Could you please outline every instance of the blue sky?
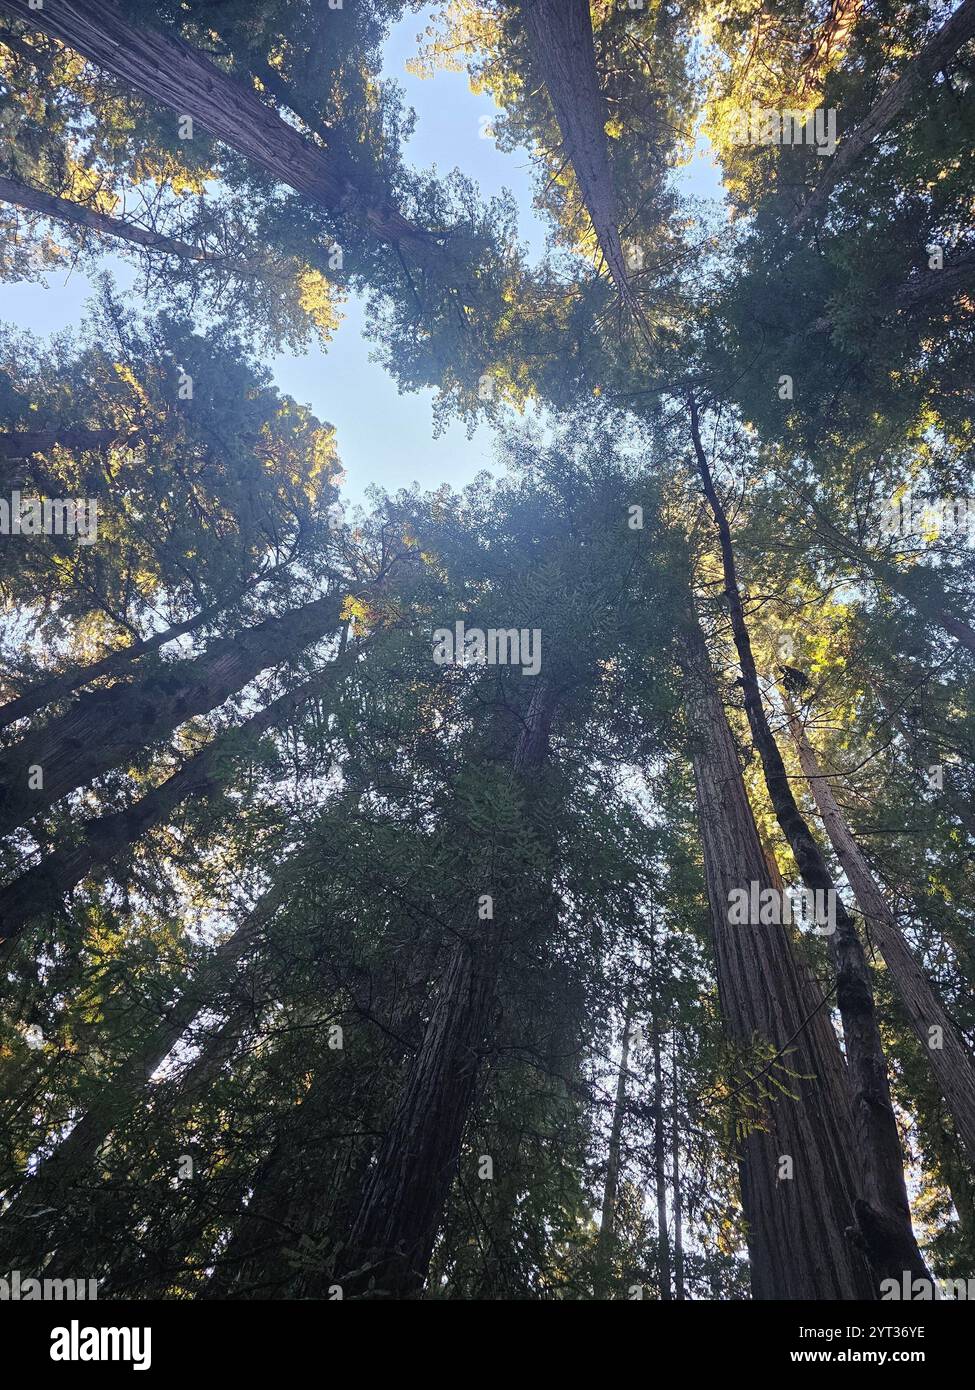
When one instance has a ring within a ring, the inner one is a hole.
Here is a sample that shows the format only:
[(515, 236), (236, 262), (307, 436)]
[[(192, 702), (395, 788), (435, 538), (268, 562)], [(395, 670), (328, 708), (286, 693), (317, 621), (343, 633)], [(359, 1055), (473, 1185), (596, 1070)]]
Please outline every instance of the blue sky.
[[(351, 504), (362, 500), (366, 488), (374, 482), (392, 490), (416, 482), (431, 489), (446, 481), (459, 487), (493, 461), (492, 435), (483, 425), (469, 441), (463, 426), (455, 423), (434, 439), (432, 423), (432, 390), (402, 396), (381, 367), (369, 359), (371, 348), (362, 335), (362, 307), (354, 300), (345, 306), (345, 317), (327, 353), (315, 348), (303, 355), (281, 354), (270, 363), (278, 387), (311, 407), (317, 415), (335, 425), (345, 474), (344, 493)], [(442, 175), (457, 166), (477, 182), (485, 199), (508, 187), (515, 195), (519, 209), (520, 234), (535, 255), (544, 247), (545, 229), (532, 210), (530, 161), (527, 152), (502, 153), (481, 131), (495, 109), (489, 97), (472, 94), (465, 74), (441, 72), (423, 81), (406, 72), (405, 64), (417, 51), (417, 38), (429, 22), (429, 14), (408, 15), (393, 29), (386, 47), (384, 75), (398, 80), (417, 115), (416, 130), (404, 153), (406, 160), (420, 169), (434, 166)], [(50, 277), (47, 285), (23, 284), (3, 287), (2, 319), (43, 335), (78, 323), (92, 286), (85, 276), (75, 273)], [(681, 187), (700, 196), (718, 196), (718, 177), (704, 153), (680, 176)], [(132, 283), (133, 272), (115, 257), (107, 254), (103, 261), (123, 286)]]

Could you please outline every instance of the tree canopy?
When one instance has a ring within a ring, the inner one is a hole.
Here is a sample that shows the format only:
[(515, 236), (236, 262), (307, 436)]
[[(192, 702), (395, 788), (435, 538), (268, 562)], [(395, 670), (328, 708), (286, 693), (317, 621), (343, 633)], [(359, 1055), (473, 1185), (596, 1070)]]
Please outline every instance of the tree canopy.
[[(418, 172), (408, 158), (414, 117), (382, 63), (393, 26), (421, 20), (407, 0), (0, 0), (0, 274), (52, 294), (77, 264), (97, 287), (83, 317), (64, 333), (0, 324), (0, 1266), (53, 1278), (96, 1277), (102, 1299), (882, 1300), (903, 1277), (931, 1290), (971, 1277), (975, 1260), (975, 500), (971, 403), (975, 337), (975, 0), (941, 5), (844, 0), (451, 0), (426, 13), (411, 68), (428, 79), (459, 71), (492, 103), (498, 148), (527, 156), (548, 246), (532, 257), (515, 195), (484, 198), (468, 170)], [(343, 491), (342, 434), (275, 383), (274, 357), (330, 345), (353, 298), (372, 352), (400, 392), (435, 391), (434, 421), (489, 430), (499, 466), (463, 485), (373, 491), (353, 509)], [(724, 197), (703, 201), (688, 184), (707, 143)]]

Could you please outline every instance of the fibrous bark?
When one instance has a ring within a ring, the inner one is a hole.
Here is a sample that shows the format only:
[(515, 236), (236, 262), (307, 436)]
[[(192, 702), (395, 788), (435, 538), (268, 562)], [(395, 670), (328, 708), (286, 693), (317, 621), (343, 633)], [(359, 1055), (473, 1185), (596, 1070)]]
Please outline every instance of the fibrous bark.
[(683, 1243), (683, 1203), (680, 1162), (680, 1130), (678, 1122), (679, 1070), (679, 1034), (675, 1025), (672, 1034), (672, 1109), (671, 1140), (674, 1237), (674, 1296), (677, 1301), (685, 1299)]
[(827, 777), (823, 773), (800, 718), (786, 698), (787, 714), (802, 766), (834, 850), (852, 888), (870, 936), (877, 942), (928, 1062), (970, 1158), (975, 1164), (975, 1068), (970, 1054), (936, 992), (907, 943), (893, 913), (843, 815)]
[(555, 112), (564, 145), (609, 272), (624, 302), (632, 308), (636, 302), (630, 285), (618, 228), (618, 212), (605, 131), (606, 111), (597, 73), (589, 0), (522, 0), (522, 8), (534, 66), (544, 81)]
[[(689, 626), (685, 652), (687, 700), (699, 829), (703, 851), (721, 1012), (729, 1038), (742, 1049), (752, 1049), (757, 1040), (772, 1047), (790, 1072), (789, 1087), (795, 1093), (762, 1105), (760, 1086), (746, 1086), (762, 1109), (763, 1128), (750, 1127), (741, 1145), (739, 1166), (754, 1299), (871, 1299), (879, 1296), (866, 1261), (850, 1237), (857, 1187), (848, 1078), (823, 994), (797, 959), (785, 925), (745, 926), (729, 924), (730, 894), (757, 881), (763, 889), (774, 886), (744, 786), (739, 759), (701, 633)], [(780, 1179), (781, 1159), (792, 1159), (793, 1177)]]
[(31, 27), (56, 38), (113, 76), (180, 115), (198, 120), (213, 136), (254, 161), (261, 168), (332, 213), (351, 215), (375, 236), (393, 242), (430, 243), (429, 233), (409, 222), (389, 202), (373, 197), (356, 183), (355, 172), (331, 152), (306, 139), (259, 98), (254, 90), (240, 83), (176, 35), (130, 23), (112, 0), (47, 0), (41, 9), (32, 9), (26, 0), (0, 0), (0, 8)]
[(117, 676), (132, 662), (193, 631), (218, 614), (225, 605), (219, 604), (199, 612), (192, 617), (148, 637), (129, 644), (86, 666), (74, 668), (61, 675), (44, 678), (18, 696), (0, 707), (0, 730), (71, 694), (76, 690), (106, 676)]
[(657, 1216), (658, 1270), (659, 1295), (662, 1301), (671, 1301), (671, 1265), (667, 1215), (665, 1158), (666, 1146), (664, 1123), (663, 1082), (660, 1023), (655, 1010), (652, 1025), (652, 1044), (654, 1076), (654, 1175)]
[(633, 988), (628, 993), (624, 1012), (621, 1054), (609, 1141), (607, 1171), (603, 1197), (597, 1253), (601, 1262), (608, 1262), (611, 1256), (614, 1238), (621, 1155), (622, 1133), (626, 1107), (626, 1085), (631, 1039), (631, 1027), (633, 1015)]
[(729, 524), (714, 485), (700, 435), (697, 402), (690, 398), (691, 435), (700, 478), (718, 531), (727, 602), (739, 661), (746, 714), (775, 816), (791, 849), (804, 884), (835, 904), (835, 930), (829, 942), (837, 973), (836, 994), (843, 1025), (854, 1107), (854, 1120), (862, 1177), (855, 1207), (859, 1235), (878, 1279), (900, 1278), (905, 1270), (922, 1279), (930, 1279), (914, 1235), (904, 1173), (900, 1139), (891, 1097), (887, 1067), (878, 1026), (869, 969), (855, 925), (838, 894), (824, 858), (796, 804), (780, 753), (766, 716), (739, 587)]

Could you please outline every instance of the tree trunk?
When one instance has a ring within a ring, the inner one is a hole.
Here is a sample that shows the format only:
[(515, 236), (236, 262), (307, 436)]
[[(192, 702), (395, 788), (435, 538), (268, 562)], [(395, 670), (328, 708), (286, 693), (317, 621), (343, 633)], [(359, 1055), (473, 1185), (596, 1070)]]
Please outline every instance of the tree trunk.
[(107, 676), (118, 676), (134, 661), (201, 627), (228, 609), (255, 588), (265, 583), (289, 567), (293, 554), (266, 569), (259, 570), (247, 580), (186, 620), (109, 653), (105, 656), (84, 666), (72, 668), (62, 673), (44, 677), (0, 707), (0, 730), (66, 697), (75, 691)]
[(207, 1300), (285, 1297), (302, 1276), (289, 1265), (288, 1251), (299, 1246), (303, 1236), (311, 1234), (306, 1224), (321, 1193), (323, 1161), (315, 1136), (323, 1121), (322, 1106), (329, 1093), (329, 1080), (321, 1067), (313, 1076), (305, 1096), (291, 1110), (250, 1183), (250, 1200), (235, 1215), (236, 1227), (225, 1247), (214, 1258), (214, 1269), (200, 1297)]
[(927, 618), (961, 643), (975, 654), (975, 631), (970, 622), (947, 609), (942, 601), (923, 591), (925, 581), (935, 579), (929, 572), (925, 573), (916, 571), (909, 574), (901, 570), (893, 563), (870, 554), (865, 548), (847, 537), (832, 522), (815, 500), (805, 497), (815, 515), (817, 524), (815, 528), (834, 551), (904, 598), (922, 616)]
[[(975, 279), (975, 255), (962, 255), (940, 270), (926, 270), (904, 281), (880, 288), (877, 293), (885, 315), (907, 312), (933, 301), (951, 298), (960, 293), (971, 294)], [(803, 332), (809, 334), (832, 332), (835, 322), (842, 317), (837, 309), (833, 314), (819, 315)]]
[(933, 300), (942, 299), (964, 291), (970, 294), (975, 283), (975, 255), (960, 255), (945, 265), (941, 270), (929, 270), (909, 280), (898, 289), (895, 303), (899, 309), (910, 309)]
[(605, 130), (606, 110), (597, 72), (589, 0), (522, 0), (522, 9), (534, 67), (545, 83), (560, 128), (564, 150), (572, 165), (585, 207), (589, 214), (605, 263), (623, 301), (632, 308), (636, 303), (629, 281), (618, 228), (618, 213)]
[(497, 972), (496, 948), (469, 940), (459, 941), (451, 953), (420, 1048), (410, 1068), (351, 1232), (350, 1245), (357, 1263), (341, 1281), (347, 1293), (374, 1290), (400, 1297), (419, 1291), (425, 1279), (442, 1211), (456, 1170), (464, 1127), (473, 1096)]
[[(173, 1117), (183, 1112), (208, 1091), (224, 1066), (235, 1054), (247, 1029), (255, 1020), (253, 1001), (249, 999), (234, 1005), (229, 1014), (202, 1040), (199, 1053), (178, 1075), (146, 1087), (140, 1099), (140, 1103), (151, 1104), (157, 1114)], [(43, 1267), (45, 1276), (66, 1278), (84, 1265), (91, 1249), (101, 1239), (97, 1223), (100, 1206), (95, 1208), (94, 1222), (89, 1216), (85, 1200), (86, 1185), (80, 1184), (73, 1213), (64, 1223), (65, 1236), (62, 1240), (56, 1227), (48, 1236), (47, 1247), (55, 1246)], [(100, 1292), (111, 1297), (132, 1297), (132, 1284), (119, 1285), (116, 1273), (108, 1271), (100, 1281)], [(95, 1171), (95, 1181), (113, 1184), (125, 1179), (124, 1171), (112, 1172), (113, 1155), (110, 1147), (104, 1154), (105, 1174)], [(153, 1289), (153, 1296), (166, 1296), (169, 1281)], [(202, 1224), (197, 1227), (197, 1237), (202, 1230)], [(185, 1222), (177, 1230), (185, 1230)], [(144, 1287), (141, 1280), (135, 1287)]]
[[(161, 740), (192, 717), (215, 709), (262, 671), (294, 654), (339, 626), (339, 598), (329, 595), (212, 644), (200, 658), (164, 666), (154, 676), (79, 697), (65, 714), (27, 735), (0, 755), (0, 834), (7, 834), (72, 791), (126, 761), (148, 745)], [(34, 768), (41, 768), (43, 786), (31, 787), (37, 778)]]
[(5, 728), (107, 675), (116, 676), (135, 660), (194, 630), (220, 613), (227, 604), (218, 604), (197, 613), (190, 619), (119, 649), (92, 663), (57, 676), (45, 678), (0, 707), (0, 729)]
[(836, 930), (830, 942), (837, 973), (836, 987), (853, 1092), (858, 1157), (862, 1166), (861, 1194), (855, 1206), (859, 1234), (878, 1279), (899, 1278), (906, 1269), (916, 1278), (929, 1278), (913, 1232), (900, 1141), (874, 1003), (869, 968), (853, 921), (837, 894), (825, 860), (795, 802), (782, 759), (766, 717), (740, 595), (728, 521), (715, 490), (700, 436), (696, 401), (690, 400), (692, 440), (704, 491), (711, 506), (719, 536), (725, 585), (749, 726), (762, 763), (765, 781), (776, 818), (791, 848), (805, 886), (825, 894), (836, 904)]
[(602, 1207), (600, 1228), (597, 1249), (597, 1256), (601, 1264), (608, 1266), (611, 1257), (615, 1235), (615, 1225), (620, 1165), (622, 1132), (626, 1106), (626, 1083), (631, 1041), (631, 1028), (634, 1001), (632, 985), (628, 992), (624, 1011), (621, 1056), (609, 1142), (607, 1172)]
[[(757, 881), (763, 888), (773, 886), (744, 786), (736, 746), (726, 718), (702, 634), (695, 624), (689, 626), (685, 651), (687, 703), (694, 748), (692, 759), (722, 1017), (731, 1041), (747, 1050), (759, 1039), (775, 1048), (792, 1074), (788, 1087), (794, 1094), (764, 1105), (752, 1086), (754, 1104), (761, 1105), (763, 1128), (749, 1127), (740, 1148), (741, 1198), (746, 1219), (753, 1299), (873, 1300), (879, 1295), (863, 1255), (848, 1236), (853, 1223), (856, 1185), (848, 1079), (823, 995), (796, 957), (785, 926), (733, 926), (728, 922), (730, 893)], [(792, 1158), (793, 1178), (780, 1178), (780, 1158)]]
[(86, 207), (73, 201), (38, 190), (8, 178), (0, 177), (0, 199), (50, 219), (81, 227), (94, 232), (123, 240), (143, 248), (189, 260), (205, 260), (205, 255), (200, 249), (180, 240), (147, 230), (139, 226)]
[[(70, 1207), (87, 1188), (96, 1156), (113, 1129), (131, 1113), (150, 1089), (149, 1080), (202, 1010), (213, 1005), (218, 994), (231, 985), (241, 958), (261, 943), (268, 924), (293, 890), (293, 878), (299, 855), (284, 867), (276, 883), (263, 895), (231, 936), (205, 961), (158, 1028), (135, 1051), (58, 1146), (21, 1185), (0, 1217), (0, 1265), (37, 1270), (40, 1260), (58, 1243), (56, 1232), (44, 1216)], [(188, 1084), (200, 1077), (215, 1055), (225, 1056), (227, 1028), (221, 1026), (186, 1071), (182, 1080)], [(238, 1032), (245, 1019), (243, 1013), (236, 1021)]]
[(86, 824), (84, 837), (77, 845), (53, 852), (0, 891), (0, 942), (10, 941), (20, 933), (28, 920), (51, 908), (94, 869), (108, 864), (164, 819), (186, 798), (206, 792), (219, 774), (221, 761), (238, 749), (242, 738), (254, 738), (294, 712), (303, 702), (320, 694), (346, 664), (341, 658), (291, 692), (277, 699), (241, 724), (227, 728), (186, 761), (180, 769), (124, 811), (102, 816)]
[(657, 1216), (659, 1281), (659, 1292), (661, 1301), (670, 1301), (672, 1297), (671, 1286), (671, 1268), (666, 1197), (666, 1179), (665, 1162), (666, 1140), (664, 1126), (663, 1075), (661, 1057), (660, 1025), (656, 1007), (656, 990), (654, 990), (654, 1015), (652, 1021), (652, 1048), (653, 1052), (655, 1133), (654, 1140), (654, 1166)]
[(236, 81), (181, 38), (157, 29), (132, 25), (111, 0), (61, 0), (33, 10), (26, 0), (0, 0), (0, 7), (33, 29), (50, 35), (149, 98), (177, 113), (198, 120), (212, 135), (333, 214), (349, 213), (381, 240), (432, 244), (430, 234), (407, 221), (389, 203), (369, 197), (356, 183), (354, 172), (328, 151), (306, 139), (259, 99), (254, 90)]
[(903, 112), (916, 105), (922, 99), (922, 89), (932, 76), (947, 65), (959, 49), (975, 35), (975, 0), (964, 0), (948, 20), (907, 65), (901, 75), (880, 97), (857, 127), (841, 141), (824, 174), (809, 197), (791, 221), (790, 230), (795, 231), (809, 219), (824, 210), (832, 190), (879, 135)]
[[(800, 761), (831, 842), (857, 900), (870, 934), (875, 938), (903, 1002), (911, 1025), (917, 1036), (970, 1158), (975, 1165), (975, 1070), (969, 1053), (934, 989), (907, 944), (893, 914), (845, 820), (827, 778), (823, 774), (798, 715), (786, 695), (785, 702), (791, 730), (799, 752)], [(940, 1036), (932, 1046), (931, 1029), (937, 1029)]]
[(673, 1218), (674, 1222), (674, 1299), (685, 1300), (682, 1217), (682, 1197), (680, 1159), (680, 1129), (678, 1121), (678, 1097), (680, 1093), (679, 1076), (679, 1034), (675, 1025), (672, 1034), (672, 1101), (671, 1114)]
[[(420, 1291), (425, 1280), (439, 1223), (460, 1156), (464, 1128), (472, 1101), (491, 1011), (499, 965), (499, 922), (460, 923), (421, 1045), (409, 1069), (351, 1231), (342, 1283), (346, 1292), (407, 1297)], [(554, 698), (547, 684), (537, 682), (515, 750), (512, 777), (527, 782), (546, 758)]]
[(970, 623), (945, 608), (943, 604), (923, 593), (915, 577), (909, 577), (894, 565), (863, 554), (863, 560), (874, 576), (905, 599), (923, 616), (935, 623), (969, 650), (975, 654), (975, 630)]
[[(343, 1171), (338, 1177), (342, 1210), (325, 1210), (329, 1180), (334, 1192), (337, 1173), (323, 1175), (320, 1131), (329, 1125), (330, 1110), (335, 1103), (328, 1063), (317, 1068), (305, 1097), (281, 1126), (253, 1184), (250, 1200), (239, 1210), (234, 1234), (218, 1256), (202, 1297), (207, 1299), (288, 1297), (323, 1298), (335, 1279), (324, 1271), (295, 1271), (290, 1253), (307, 1235), (313, 1238), (322, 1230), (332, 1231), (354, 1213), (343, 1210), (362, 1188), (372, 1154), (367, 1131), (352, 1136)], [(393, 1074), (405, 1056), (402, 1039), (416, 1034), (420, 1021), (416, 1002), (435, 962), (429, 943), (419, 942), (410, 950), (405, 977), (385, 977), (391, 987), (386, 993), (370, 975), (368, 1013), (372, 1019), (386, 1015), (375, 1075)]]
[(39, 456), (47, 454), (57, 446), (76, 451), (100, 451), (113, 445), (133, 442), (141, 437), (141, 430), (125, 434), (114, 428), (93, 429), (81, 427), (70, 427), (61, 429), (0, 431), (0, 487), (9, 492), (16, 490), (36, 496), (55, 498), (63, 495), (64, 485), (50, 475)]

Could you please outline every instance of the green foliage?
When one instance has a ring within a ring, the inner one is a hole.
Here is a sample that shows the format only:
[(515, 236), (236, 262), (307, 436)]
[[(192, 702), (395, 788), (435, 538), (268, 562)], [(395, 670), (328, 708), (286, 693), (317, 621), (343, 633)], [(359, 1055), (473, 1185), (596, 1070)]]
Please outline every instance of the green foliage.
[[(342, 602), (342, 630), (281, 644), (253, 679), (159, 735), (135, 733), (122, 756), (0, 842), (7, 888), (32, 896), (30, 922), (5, 952), (0, 1040), (0, 1267), (91, 1270), (106, 1297), (329, 1298), (337, 1282), (371, 1275), (353, 1234), (426, 1041), (456, 1023), (440, 1007), (459, 951), (493, 963), (485, 1011), (465, 1056), (473, 1069), (426, 1286), (427, 1298), (538, 1300), (747, 1297), (749, 1269), (738, 1164), (808, 1080), (767, 1036), (733, 1046), (714, 953), (717, 929), (691, 764), (706, 742), (687, 717), (686, 622), (698, 609), (765, 854), (792, 870), (746, 730), (713, 529), (690, 461), (686, 395), (695, 391), (741, 577), (742, 598), (771, 717), (799, 800), (812, 812), (783, 717), (782, 675), (905, 939), (969, 1047), (975, 1037), (973, 917), (972, 551), (963, 535), (886, 527), (892, 498), (959, 496), (971, 488), (973, 178), (970, 46), (953, 55), (838, 182), (821, 214), (789, 229), (828, 164), (807, 147), (740, 146), (730, 136), (737, 107), (836, 106), (847, 139), (947, 15), (946, 7), (793, 3), (590, 5), (610, 160), (635, 303), (620, 306), (516, 4), (453, 0), (417, 64), (460, 69), (497, 103), (500, 148), (529, 150), (551, 244), (530, 266), (510, 194), (486, 201), (463, 170), (434, 177), (403, 162), (413, 116), (380, 72), (388, 29), (416, 4), (360, 0), (336, 10), (315, 0), (124, 0), (122, 18), (181, 37), (332, 160), (347, 194), (330, 208), (197, 129), (181, 139), (174, 114), (34, 30), (0, 20), (0, 175), (199, 250), (200, 260), (118, 242), (140, 271), (133, 310), (107, 277), (79, 330), (45, 342), (7, 326), (0, 337), (0, 432), (4, 485), (98, 502), (98, 539), (0, 537), (2, 697), (36, 702), (0, 730), (5, 750), (135, 690), (147, 704), (183, 692), (190, 661), (322, 596)], [(501, 467), (464, 488), (373, 495), (352, 526), (330, 516), (340, 476), (335, 431), (276, 388), (260, 357), (332, 335), (346, 294), (362, 296), (376, 354), (402, 391), (436, 390), (435, 423), (490, 424)], [(891, 976), (877, 956), (870, 970), (910, 1168), (915, 1223), (936, 1274), (970, 1274), (975, 1241), (972, 1164)], [(101, 273), (101, 240), (4, 207), (3, 277), (38, 280), (73, 261)], [(538, 630), (542, 668), (433, 661), (435, 629)], [(729, 207), (704, 209), (674, 183), (701, 120), (721, 165)], [(98, 1140), (36, 1219), (20, 1206), (53, 1169), (44, 1163), (82, 1116)], [(220, 751), (194, 789), (143, 825), (145, 801), (218, 738)], [(795, 936), (794, 951), (829, 998), (834, 969), (823, 943)], [(53, 870), (94, 847), (88, 869), (63, 892)], [(21, 460), (13, 446), (27, 431), (45, 438)], [(257, 718), (319, 676), (316, 689)]]

